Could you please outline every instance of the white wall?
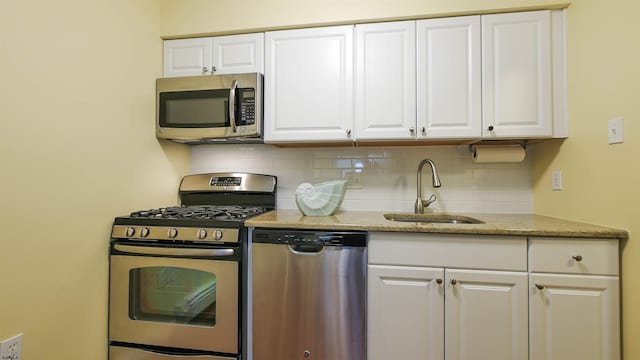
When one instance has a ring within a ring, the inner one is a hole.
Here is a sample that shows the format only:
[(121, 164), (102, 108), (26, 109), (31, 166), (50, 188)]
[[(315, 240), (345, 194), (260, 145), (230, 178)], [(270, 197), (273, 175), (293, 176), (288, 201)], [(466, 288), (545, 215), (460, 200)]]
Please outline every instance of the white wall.
[(315, 183), (323, 181), (347, 178), (353, 172), (361, 170), (361, 188), (348, 188), (342, 208), (346, 210), (413, 211), (416, 195), (416, 178), (417, 166), (423, 158), (435, 160), (443, 186), (437, 190), (431, 187), (431, 175), (427, 166), (423, 172), (423, 188), (425, 193), (430, 194), (435, 191), (439, 200), (431, 206), (440, 211), (460, 212), (509, 213), (531, 213), (533, 209), (531, 174), (531, 167), (528, 159), (520, 163), (491, 163), (481, 164), (473, 163), (467, 146), (386, 147), (336, 148), (280, 148), (269, 145), (191, 145), (191, 173), (226, 171), (238, 171), (264, 173), (278, 176), (278, 209), (295, 209), (295, 189), (300, 183), (307, 182)]

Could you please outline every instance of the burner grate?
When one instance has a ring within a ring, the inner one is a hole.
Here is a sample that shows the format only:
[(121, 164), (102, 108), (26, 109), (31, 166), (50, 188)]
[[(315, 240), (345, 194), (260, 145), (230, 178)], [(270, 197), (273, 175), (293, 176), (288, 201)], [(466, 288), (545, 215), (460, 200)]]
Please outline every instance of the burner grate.
[(174, 219), (193, 219), (216, 220), (229, 221), (245, 219), (268, 211), (268, 209), (263, 207), (227, 206), (203, 205), (198, 205), (194, 206), (176, 206), (131, 212), (130, 216), (134, 218), (151, 218)]

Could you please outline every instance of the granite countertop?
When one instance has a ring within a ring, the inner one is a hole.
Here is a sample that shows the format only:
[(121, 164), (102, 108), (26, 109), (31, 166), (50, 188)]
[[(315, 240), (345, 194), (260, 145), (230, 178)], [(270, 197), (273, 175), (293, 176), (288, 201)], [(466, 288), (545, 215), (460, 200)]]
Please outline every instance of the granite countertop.
[(249, 227), (337, 230), (356, 230), (402, 232), (440, 233), (461, 234), (492, 235), (509, 235), (555, 237), (608, 238), (628, 239), (628, 232), (625, 230), (550, 217), (530, 214), (492, 214), (478, 213), (472, 214), (458, 213), (454, 215), (468, 216), (485, 222), (477, 224), (424, 223), (392, 221), (385, 219), (384, 213), (399, 213), (393, 212), (340, 211), (332, 216), (304, 216), (297, 210), (275, 210), (245, 221), (245, 225)]

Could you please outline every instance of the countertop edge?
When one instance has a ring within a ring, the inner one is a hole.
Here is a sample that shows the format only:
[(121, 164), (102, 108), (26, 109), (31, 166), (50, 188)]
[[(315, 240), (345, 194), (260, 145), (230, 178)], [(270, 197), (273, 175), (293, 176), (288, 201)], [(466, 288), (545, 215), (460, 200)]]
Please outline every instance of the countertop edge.
[(244, 224), (249, 227), (264, 228), (281, 228), (319, 230), (352, 230), (380, 232), (403, 232), (480, 235), (528, 236), (537, 237), (551, 237), (616, 239), (625, 240), (629, 238), (629, 234), (627, 230), (533, 214), (464, 214), (483, 220), (484, 224), (427, 224), (411, 222), (403, 223), (386, 220), (381, 212), (343, 211), (333, 216), (319, 217), (302, 216), (300, 212), (293, 210), (275, 210), (247, 220)]

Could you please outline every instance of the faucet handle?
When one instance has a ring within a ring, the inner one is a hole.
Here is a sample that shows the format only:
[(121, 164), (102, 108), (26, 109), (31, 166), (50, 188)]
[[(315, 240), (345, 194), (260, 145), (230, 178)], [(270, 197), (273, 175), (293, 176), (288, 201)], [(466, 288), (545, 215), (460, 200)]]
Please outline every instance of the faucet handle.
[(437, 199), (435, 194), (431, 194), (431, 195), (427, 200), (423, 200), (422, 203), (423, 203), (423, 207), (427, 207), (431, 204), (437, 200), (435, 199)]

